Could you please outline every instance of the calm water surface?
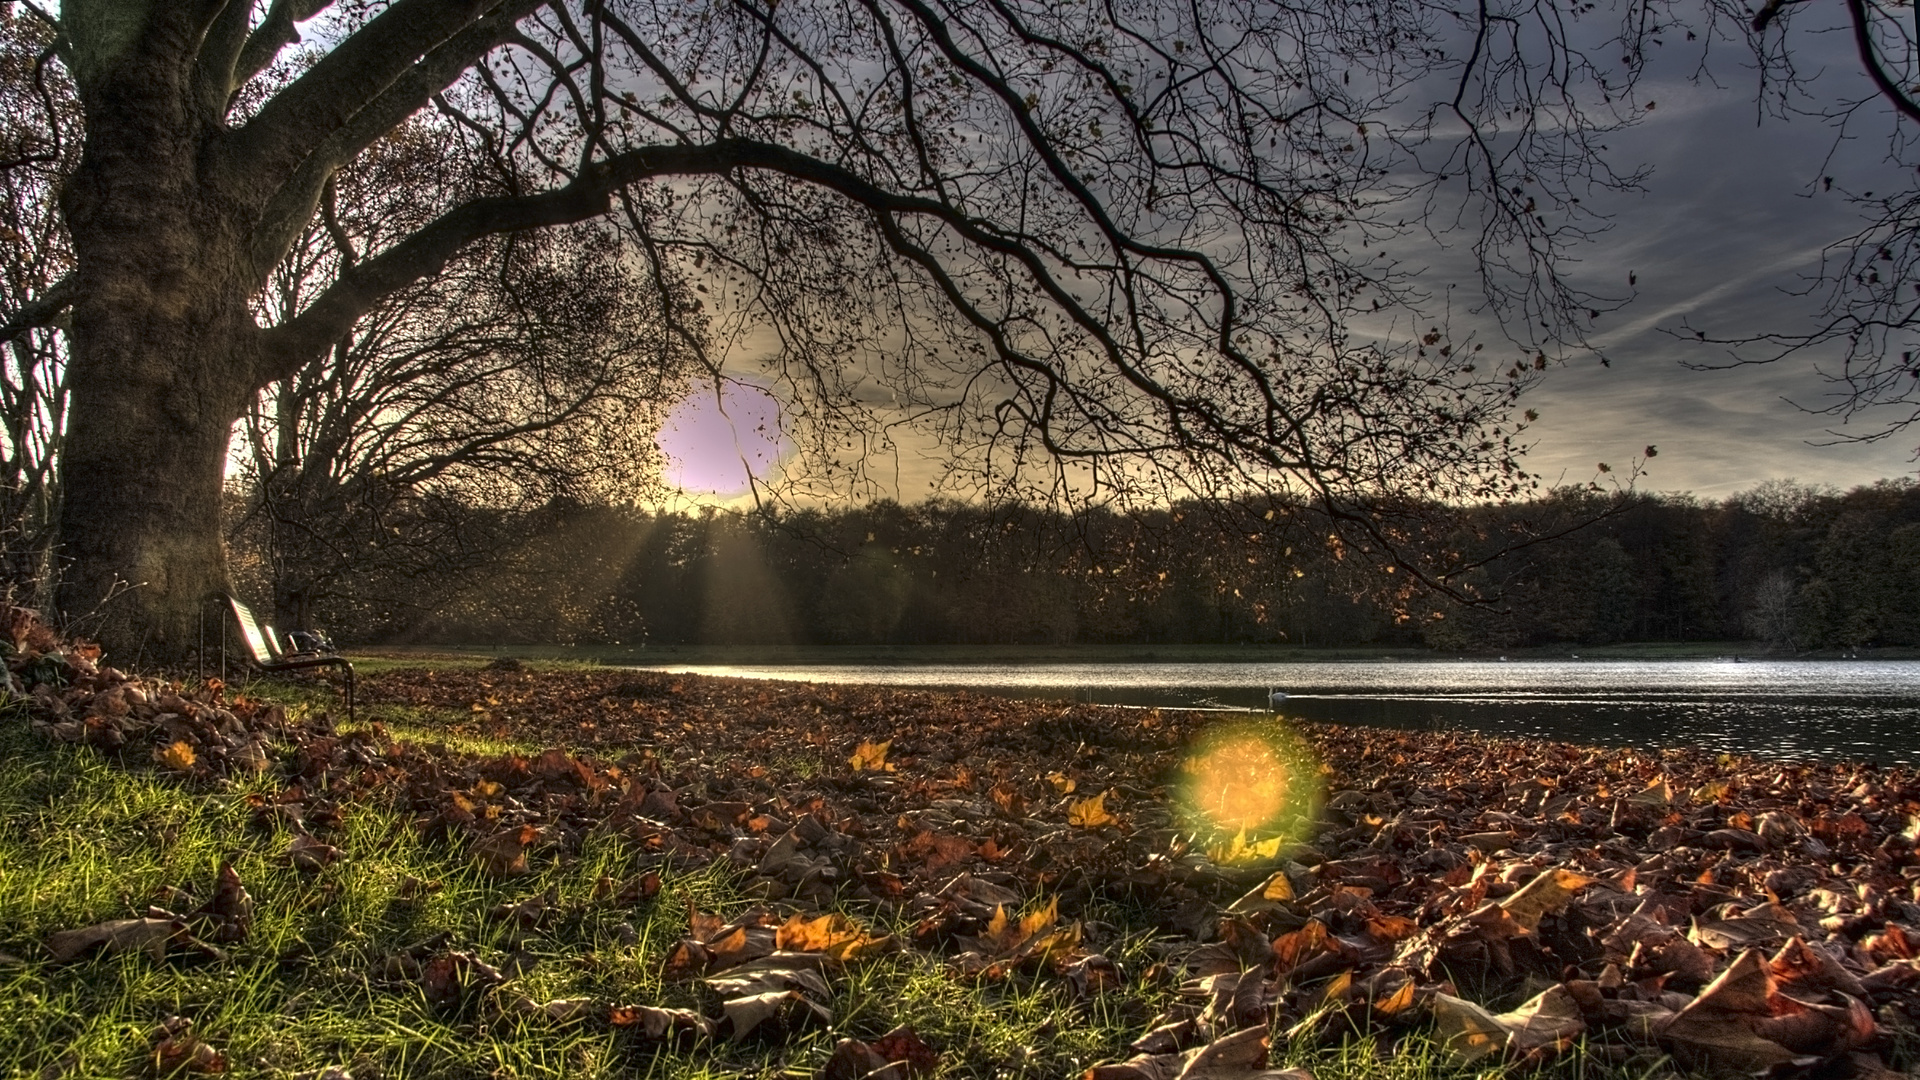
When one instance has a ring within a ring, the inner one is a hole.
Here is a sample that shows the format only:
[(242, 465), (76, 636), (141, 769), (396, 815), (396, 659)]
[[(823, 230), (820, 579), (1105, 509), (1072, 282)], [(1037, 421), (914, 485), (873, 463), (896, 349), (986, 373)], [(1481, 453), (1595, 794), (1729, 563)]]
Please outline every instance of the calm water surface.
[(1769, 757), (1862, 759), (1886, 763), (1920, 763), (1920, 661), (1405, 661), (1261, 664), (1181, 663), (993, 665), (869, 665), (674, 666), (655, 669), (752, 678), (948, 689), (1119, 705), (1264, 709), (1269, 687), (1289, 694), (1279, 711), (1299, 719), (1407, 728), (1455, 727), (1499, 735), (1551, 738), (1607, 745), (1683, 745)]

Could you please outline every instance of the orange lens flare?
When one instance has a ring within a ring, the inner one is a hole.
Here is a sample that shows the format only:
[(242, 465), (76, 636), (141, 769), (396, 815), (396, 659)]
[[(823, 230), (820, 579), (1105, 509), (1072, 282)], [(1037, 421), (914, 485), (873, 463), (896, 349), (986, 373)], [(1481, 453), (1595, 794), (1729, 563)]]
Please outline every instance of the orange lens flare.
[(1241, 737), (1225, 741), (1193, 761), (1195, 808), (1224, 831), (1257, 830), (1279, 815), (1286, 802), (1292, 771), (1273, 749), (1257, 737)]
[(1185, 763), (1182, 807), (1187, 826), (1197, 833), (1218, 837), (1280, 837), (1286, 840), (1299, 839), (1312, 820), (1317, 803), (1318, 772), (1305, 745), (1284, 727), (1271, 721), (1227, 726), (1203, 739)]

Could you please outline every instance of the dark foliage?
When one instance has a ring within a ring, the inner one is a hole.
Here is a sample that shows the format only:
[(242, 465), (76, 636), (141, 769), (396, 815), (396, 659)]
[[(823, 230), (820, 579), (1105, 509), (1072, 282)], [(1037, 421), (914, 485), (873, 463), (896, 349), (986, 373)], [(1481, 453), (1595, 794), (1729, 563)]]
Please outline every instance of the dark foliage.
[[(1475, 602), (1462, 603), (1409, 580), (1384, 552), (1340, 540), (1317, 516), (1280, 503), (1062, 515), (1025, 507), (992, 508), (941, 501), (759, 515), (658, 513), (560, 504), (514, 519), (440, 500), (431, 507), (434, 526), (448, 536), (524, 537), (505, 557), (430, 570), (361, 568), (314, 612), (321, 623), (355, 641), (673, 644), (1238, 643), (1425, 645), (1448, 649), (1749, 638), (1791, 650), (1920, 644), (1920, 483), (1894, 479), (1845, 493), (1775, 481), (1717, 503), (1674, 494), (1617, 498), (1564, 490), (1531, 502), (1425, 514), (1448, 531), (1414, 539), (1460, 570), (1445, 582)], [(1513, 549), (1517, 541), (1570, 528), (1560, 539)]]

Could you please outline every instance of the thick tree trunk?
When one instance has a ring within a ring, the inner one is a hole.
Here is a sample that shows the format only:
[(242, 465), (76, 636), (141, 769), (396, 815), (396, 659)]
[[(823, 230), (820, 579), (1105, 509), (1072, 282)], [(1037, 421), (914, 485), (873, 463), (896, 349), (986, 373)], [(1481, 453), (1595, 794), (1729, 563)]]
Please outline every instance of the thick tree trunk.
[(87, 141), (81, 165), (62, 196), (77, 259), (78, 297), (72, 315), (69, 381), (73, 391), (65, 455), (58, 555), (63, 570), (56, 605), (77, 632), (97, 638), (115, 665), (179, 661), (199, 642), (205, 602), (227, 585), (220, 516), (229, 436), (252, 388), (257, 330), (246, 305), (252, 284), (234, 222), (247, 220), (223, 193), (233, 187), (205, 174), (218, 124), (198, 115), (187, 91), (184, 57), (191, 55), (190, 43), (166, 41), (166, 19), (155, 19), (145, 42), (95, 85), (87, 106)]
[(207, 601), (227, 584), (221, 525), (223, 481), (231, 425), (238, 417), (245, 387), (212, 372), (227, 365), (206, 363), (208, 353), (233, 352), (233, 343), (152, 310), (129, 307), (93, 313), (99, 322), (83, 331), (76, 317), (73, 414), (65, 464), (66, 490), (60, 529), (60, 557), (66, 568), (59, 595), (61, 611), (80, 633), (97, 637), (116, 664), (179, 660), (198, 643)]

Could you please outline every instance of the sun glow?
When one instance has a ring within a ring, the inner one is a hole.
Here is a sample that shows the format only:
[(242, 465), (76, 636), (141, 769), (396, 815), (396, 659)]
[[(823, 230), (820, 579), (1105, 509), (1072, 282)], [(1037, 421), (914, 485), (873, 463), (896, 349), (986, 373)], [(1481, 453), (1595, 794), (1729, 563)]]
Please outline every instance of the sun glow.
[(1181, 807), (1186, 826), (1205, 837), (1241, 837), (1266, 837), (1269, 841), (1258, 846), (1277, 850), (1283, 843), (1301, 839), (1313, 820), (1319, 799), (1319, 771), (1307, 746), (1279, 723), (1269, 721), (1232, 724), (1215, 730), (1203, 738), (1183, 765)]
[(794, 450), (783, 429), (780, 403), (766, 387), (738, 378), (725, 381), (716, 393), (712, 386), (697, 389), (671, 407), (655, 439), (665, 458), (664, 480), (690, 494), (743, 495), (757, 483), (765, 483)]

